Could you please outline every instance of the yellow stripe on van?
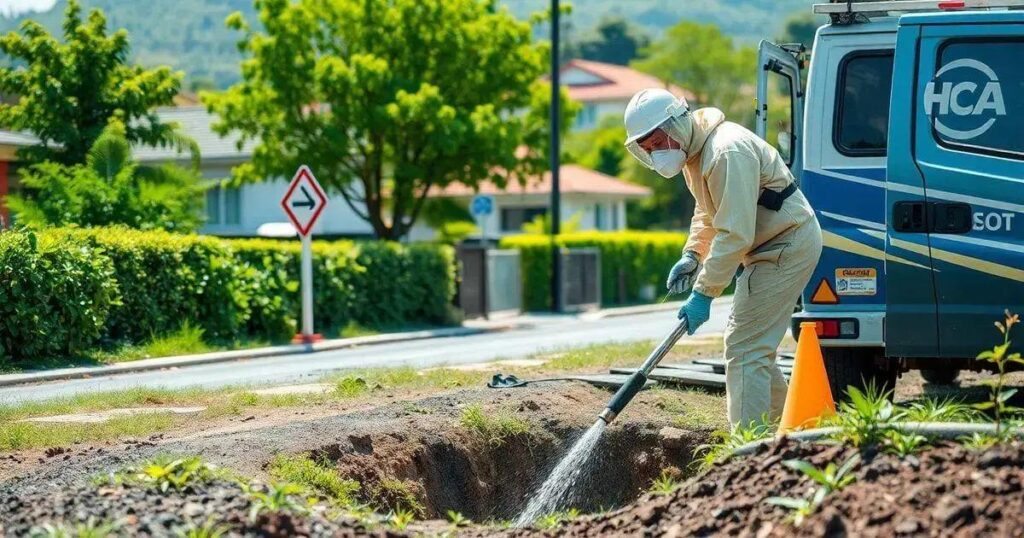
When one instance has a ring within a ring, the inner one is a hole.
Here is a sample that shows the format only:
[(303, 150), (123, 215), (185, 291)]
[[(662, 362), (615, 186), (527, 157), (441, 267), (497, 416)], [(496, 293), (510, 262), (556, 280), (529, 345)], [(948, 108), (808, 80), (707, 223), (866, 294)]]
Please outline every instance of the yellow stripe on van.
[(885, 261), (891, 261), (908, 265), (920, 268), (927, 270), (931, 270), (931, 268), (891, 254), (887, 255), (884, 251), (867, 245), (828, 231), (823, 230), (822, 233), (824, 246), (874, 259)]
[(924, 255), (959, 266), (970, 269), (1024, 283), (1024, 270), (991, 262), (986, 260), (971, 257), (939, 249), (931, 248), (929, 253), (929, 247), (902, 240), (890, 238), (890, 243), (894, 246)]

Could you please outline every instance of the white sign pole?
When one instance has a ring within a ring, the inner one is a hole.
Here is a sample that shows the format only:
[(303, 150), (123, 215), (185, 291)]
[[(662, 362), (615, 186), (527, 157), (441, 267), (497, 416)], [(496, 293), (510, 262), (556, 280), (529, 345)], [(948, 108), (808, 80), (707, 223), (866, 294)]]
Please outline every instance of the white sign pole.
[(314, 337), (313, 306), (313, 275), (312, 252), (312, 243), (311, 234), (302, 236), (301, 241), (302, 248), (301, 257), (301, 269), (302, 319), (302, 330), (303, 340), (307, 343), (312, 342)]

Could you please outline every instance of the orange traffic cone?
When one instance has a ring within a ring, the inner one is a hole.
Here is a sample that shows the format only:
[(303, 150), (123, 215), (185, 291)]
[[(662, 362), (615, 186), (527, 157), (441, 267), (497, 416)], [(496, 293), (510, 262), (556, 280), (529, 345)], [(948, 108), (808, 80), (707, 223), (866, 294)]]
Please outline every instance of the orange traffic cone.
[(816, 426), (820, 419), (835, 413), (835, 407), (817, 335), (817, 324), (813, 322), (801, 322), (796, 353), (785, 404), (778, 432), (780, 435), (792, 430)]

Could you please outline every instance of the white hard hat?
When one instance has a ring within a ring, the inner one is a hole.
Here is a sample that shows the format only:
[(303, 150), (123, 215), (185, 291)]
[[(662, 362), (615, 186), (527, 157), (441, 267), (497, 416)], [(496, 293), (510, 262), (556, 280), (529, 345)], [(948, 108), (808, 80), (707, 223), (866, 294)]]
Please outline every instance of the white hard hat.
[(687, 142), (676, 135), (683, 132), (683, 120), (689, 111), (689, 105), (683, 96), (678, 98), (665, 89), (649, 88), (637, 92), (627, 105), (624, 116), (624, 121), (627, 137), (624, 143), (629, 152), (648, 168), (653, 168), (653, 163), (647, 151), (640, 147), (638, 141), (660, 127), (664, 125), (671, 136), (682, 144)]
[(635, 94), (627, 105), (624, 116), (624, 120), (627, 136), (625, 144), (629, 144), (642, 138), (653, 131), (663, 123), (672, 117), (676, 117), (689, 110), (688, 102), (682, 97), (677, 98), (667, 90), (658, 88), (650, 88), (639, 91)]

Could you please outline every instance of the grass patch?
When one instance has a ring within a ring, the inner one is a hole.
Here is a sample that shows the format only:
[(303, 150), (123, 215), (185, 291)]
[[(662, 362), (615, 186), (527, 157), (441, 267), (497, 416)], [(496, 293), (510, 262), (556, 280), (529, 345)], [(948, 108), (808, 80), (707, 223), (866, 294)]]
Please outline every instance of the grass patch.
[(492, 446), (501, 446), (507, 439), (520, 435), (528, 434), (530, 430), (530, 422), (515, 416), (505, 409), (494, 414), (487, 414), (480, 405), (470, 405), (463, 410), (459, 421), (461, 426), (473, 434), (482, 441)]
[(726, 429), (728, 425), (724, 412), (722, 395), (711, 394), (704, 390), (697, 388), (680, 389), (657, 385), (648, 391), (655, 400), (654, 404), (659, 408), (673, 415), (673, 426), (682, 429), (689, 430)]
[(355, 494), (360, 490), (360, 485), (356, 480), (344, 479), (333, 469), (327, 465), (314, 461), (307, 454), (287, 456), (280, 454), (271, 462), (268, 473), (276, 479), (301, 485), (327, 499), (334, 505), (341, 507), (349, 507), (356, 504)]
[(385, 478), (369, 487), (370, 503), (374, 508), (383, 512), (390, 512), (401, 519), (406, 520), (408, 515), (414, 517), (423, 517), (427, 511), (408, 482), (392, 478)]
[(204, 484), (227, 475), (214, 465), (204, 462), (199, 456), (192, 456), (177, 458), (166, 455), (161, 455), (135, 466), (131, 466), (120, 472), (111, 474), (106, 480), (113, 483), (123, 483), (155, 488), (162, 492), (166, 492), (170, 490), (181, 491), (194, 484)]
[(135, 416), (114, 418), (101, 423), (63, 424), (9, 423), (0, 424), (0, 451), (6, 451), (65, 446), (79, 442), (85, 442), (119, 438), (140, 437), (169, 429), (177, 423), (175, 417), (168, 413), (151, 413)]
[[(325, 376), (321, 382), (333, 384), (336, 390), (325, 393), (258, 395), (243, 387), (228, 387), (216, 389), (158, 389), (140, 388), (89, 394), (38, 402), (0, 406), (0, 451), (63, 446), (77, 441), (86, 442), (145, 436), (195, 422), (195, 417), (171, 416), (167, 414), (151, 414), (114, 419), (105, 423), (69, 425), (15, 423), (24, 418), (142, 406), (206, 406), (200, 418), (206, 420), (239, 415), (258, 409), (315, 406), (360, 399), (376, 399), (390, 391), (407, 395), (415, 391), (427, 392), (483, 385), (494, 372), (470, 371), (441, 367), (421, 371), (410, 367), (346, 370)], [(525, 377), (577, 371), (600, 370), (616, 365), (637, 364), (647, 356), (654, 342), (641, 342), (633, 344), (609, 344), (535, 355), (548, 361), (543, 365), (516, 371)], [(664, 398), (667, 406), (674, 400), (680, 400), (678, 426), (688, 428), (716, 424), (722, 420), (720, 397), (694, 391), (666, 391)], [(506, 413), (480, 421), (470, 413), (469, 421), (478, 423), (471, 430), (485, 433), (485, 439), (503, 439), (508, 432), (528, 431), (529, 424)], [(715, 348), (718, 343), (678, 346), (669, 356), (687, 355), (695, 351)]]

